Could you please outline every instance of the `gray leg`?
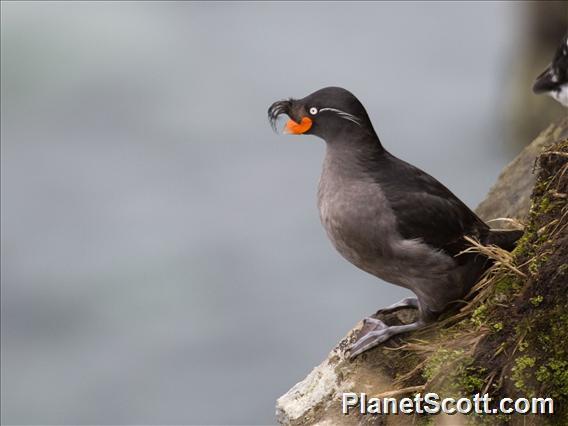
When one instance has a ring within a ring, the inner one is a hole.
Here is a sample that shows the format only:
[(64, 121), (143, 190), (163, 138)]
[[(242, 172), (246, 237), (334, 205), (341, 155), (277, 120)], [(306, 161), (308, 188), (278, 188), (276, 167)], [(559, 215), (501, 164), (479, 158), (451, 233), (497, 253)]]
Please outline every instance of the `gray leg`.
[(417, 298), (407, 297), (385, 308), (378, 310), (377, 313), (388, 314), (404, 308), (415, 309), (419, 309), (419, 303)]
[(395, 326), (389, 326), (379, 320), (372, 321), (376, 326), (376, 328), (366, 334), (351, 346), (349, 350), (350, 354), (349, 357), (352, 359), (358, 355), (386, 341), (395, 335), (412, 331), (422, 328), (426, 325), (426, 322), (421, 319), (411, 324)]
[(374, 318), (366, 318), (364, 321), (365, 325), (369, 323), (373, 325), (372, 329), (362, 336), (358, 341), (353, 344), (349, 350), (349, 357), (352, 359), (362, 353), (386, 341), (396, 335), (417, 330), (424, 327), (429, 323), (436, 320), (438, 313), (431, 310), (425, 304), (421, 304), (416, 298), (407, 298), (378, 312), (390, 311), (408, 307), (419, 309), (419, 317), (417, 321), (413, 323), (404, 325), (397, 325), (389, 326), (382, 321)]
[[(375, 314), (388, 314), (405, 308), (410, 309), (419, 309), (419, 303), (417, 298), (408, 297), (401, 300), (385, 308), (378, 310)], [(373, 323), (374, 327), (373, 331), (384, 328), (388, 327), (384, 322), (380, 320), (373, 317), (367, 317), (363, 319), (364, 325)]]

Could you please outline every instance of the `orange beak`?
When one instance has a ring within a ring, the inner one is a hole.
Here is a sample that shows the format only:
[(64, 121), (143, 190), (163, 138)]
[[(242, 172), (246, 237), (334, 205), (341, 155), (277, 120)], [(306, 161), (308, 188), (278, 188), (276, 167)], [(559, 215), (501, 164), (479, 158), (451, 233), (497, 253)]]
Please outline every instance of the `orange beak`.
[(308, 117), (302, 117), (300, 124), (291, 119), (287, 122), (284, 128), (284, 133), (289, 134), (302, 134), (308, 131), (312, 126), (312, 120)]

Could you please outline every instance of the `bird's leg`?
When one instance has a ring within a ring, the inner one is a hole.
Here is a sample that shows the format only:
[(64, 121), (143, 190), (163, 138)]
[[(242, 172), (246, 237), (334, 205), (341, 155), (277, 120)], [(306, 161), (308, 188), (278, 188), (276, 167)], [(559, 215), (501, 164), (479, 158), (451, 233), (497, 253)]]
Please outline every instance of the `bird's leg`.
[(349, 357), (352, 359), (358, 355), (386, 341), (395, 335), (412, 331), (422, 328), (426, 325), (426, 321), (420, 319), (413, 323), (405, 325), (389, 326), (382, 321), (376, 320), (377, 327), (366, 334), (351, 346), (349, 350), (350, 354)]
[(415, 309), (419, 309), (419, 303), (417, 298), (407, 297), (385, 308), (379, 309), (376, 314), (386, 314), (394, 312), (404, 308)]
[[(410, 297), (401, 300), (387, 307), (378, 310), (375, 315), (380, 314), (387, 314), (392, 313), (404, 308), (413, 309), (419, 309), (419, 304), (418, 299)], [(384, 322), (380, 320), (373, 317), (367, 317), (363, 319), (363, 324), (371, 324), (375, 325), (375, 330), (388, 327)]]
[(389, 326), (379, 319), (371, 318), (366, 318), (364, 321), (365, 324), (370, 323), (375, 326), (349, 348), (349, 357), (352, 359), (358, 355), (386, 341), (396, 335), (420, 329), (436, 319), (439, 313), (431, 310), (426, 304), (420, 302), (414, 298), (407, 298), (387, 308), (390, 309), (394, 307), (398, 309), (402, 307), (415, 307), (420, 310), (418, 320), (410, 324)]

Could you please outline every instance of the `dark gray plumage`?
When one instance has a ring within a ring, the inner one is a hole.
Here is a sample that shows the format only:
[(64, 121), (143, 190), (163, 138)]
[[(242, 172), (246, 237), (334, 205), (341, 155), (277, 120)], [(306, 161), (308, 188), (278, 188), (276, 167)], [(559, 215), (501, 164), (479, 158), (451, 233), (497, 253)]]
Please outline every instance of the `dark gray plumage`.
[(417, 329), (432, 321), (452, 303), (464, 297), (490, 263), (482, 255), (460, 254), (467, 246), (464, 236), (471, 236), (486, 244), (494, 243), (511, 250), (521, 231), (493, 231), (462, 202), (437, 180), (419, 169), (393, 156), (383, 148), (364, 108), (354, 95), (342, 88), (328, 87), (299, 100), (290, 99), (274, 103), (269, 110), (269, 118), (274, 126), (279, 115), (286, 114), (292, 119), (288, 127), (295, 133), (313, 134), (325, 139), (327, 147), (318, 192), (318, 204), (321, 221), (331, 241), (340, 254), (357, 267), (386, 281), (410, 289), (417, 298), (408, 298), (383, 310), (387, 312), (406, 307), (419, 309), (419, 319), (415, 323), (399, 326), (388, 326), (377, 319), (366, 319), (375, 325), (374, 329), (356, 342), (351, 349), (351, 356), (355, 356), (387, 340), (393, 335)]

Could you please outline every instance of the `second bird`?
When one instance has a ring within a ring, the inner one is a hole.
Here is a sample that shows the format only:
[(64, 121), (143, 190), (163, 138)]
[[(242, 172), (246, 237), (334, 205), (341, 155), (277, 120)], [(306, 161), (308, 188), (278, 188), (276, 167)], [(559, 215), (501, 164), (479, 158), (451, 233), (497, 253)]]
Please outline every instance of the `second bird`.
[(449, 305), (465, 296), (490, 264), (488, 259), (479, 254), (459, 254), (468, 247), (465, 236), (470, 236), (485, 244), (494, 244), (510, 251), (523, 232), (519, 231), (494, 231), (448, 189), (430, 175), (390, 154), (382, 145), (363, 106), (353, 94), (339, 87), (329, 87), (317, 91), (302, 99), (291, 99), (275, 102), (267, 112), (274, 129), (279, 115), (286, 114), (290, 119), (283, 130), (287, 133), (316, 135), (326, 141), (327, 148), (318, 190), (318, 204), (321, 221), (331, 241), (340, 254), (357, 267), (379, 278), (412, 291), (417, 298), (407, 298), (380, 311), (386, 313), (405, 307), (419, 309), (418, 320), (412, 324), (389, 326), (378, 319), (368, 318), (374, 327), (350, 348), (351, 358), (384, 342), (394, 335), (418, 329), (435, 320)]

